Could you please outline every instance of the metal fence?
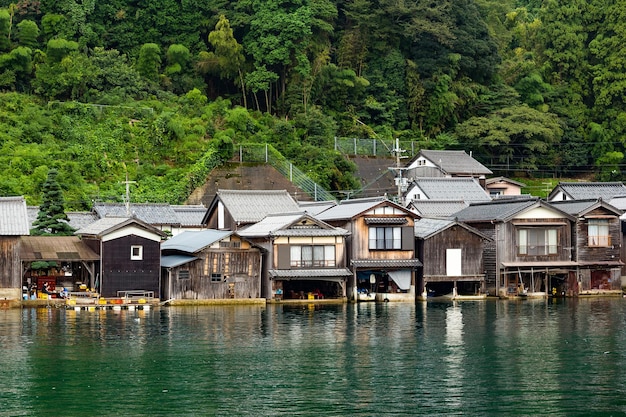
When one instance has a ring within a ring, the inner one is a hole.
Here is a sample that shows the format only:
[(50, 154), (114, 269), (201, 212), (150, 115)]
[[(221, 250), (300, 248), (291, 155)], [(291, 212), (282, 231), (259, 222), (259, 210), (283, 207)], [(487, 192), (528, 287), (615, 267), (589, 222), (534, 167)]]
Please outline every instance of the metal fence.
[[(395, 140), (370, 139), (358, 138), (341, 138), (335, 137), (334, 144), (334, 149), (344, 154), (351, 155), (380, 156), (394, 156)], [(400, 149), (406, 150), (406, 156), (413, 157), (419, 152), (419, 143), (415, 141), (405, 141), (399, 140)]]
[(253, 163), (267, 163), (273, 167), (290, 181), (312, 197), (317, 201), (335, 200), (334, 196), (310, 178), (290, 162), (278, 151), (271, 144), (247, 144), (239, 146), (239, 161)]

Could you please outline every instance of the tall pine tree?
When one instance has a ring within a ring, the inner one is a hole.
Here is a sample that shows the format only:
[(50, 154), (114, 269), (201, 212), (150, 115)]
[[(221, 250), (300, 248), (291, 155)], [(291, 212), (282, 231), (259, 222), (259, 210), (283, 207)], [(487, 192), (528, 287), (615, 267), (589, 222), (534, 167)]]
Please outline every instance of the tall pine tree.
[(43, 201), (40, 207), (37, 218), (33, 223), (34, 228), (30, 231), (32, 235), (53, 235), (68, 236), (73, 234), (74, 230), (69, 224), (69, 219), (65, 213), (64, 202), (62, 191), (57, 181), (58, 171), (55, 169), (50, 169), (46, 180), (43, 186)]

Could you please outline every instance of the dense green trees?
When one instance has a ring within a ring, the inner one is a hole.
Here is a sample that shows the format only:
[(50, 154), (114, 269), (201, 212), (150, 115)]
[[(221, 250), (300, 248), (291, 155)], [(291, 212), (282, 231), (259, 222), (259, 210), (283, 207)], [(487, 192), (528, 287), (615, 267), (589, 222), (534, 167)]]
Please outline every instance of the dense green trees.
[(571, 175), (594, 173), (600, 178), (621, 179), (626, 151), (626, 27), (624, 23), (626, 0), (558, 1), (504, 0), (417, 1), (324, 0), (156, 1), (0, 0), (0, 147), (7, 153), (0, 156), (7, 168), (0, 176), (0, 193), (28, 195), (31, 203), (39, 200), (36, 190), (44, 179), (39, 169), (51, 159), (68, 161), (67, 166), (58, 166), (60, 177), (74, 181), (66, 189), (72, 207), (84, 207), (93, 198), (118, 198), (119, 164), (124, 163), (147, 186), (137, 188), (141, 198), (184, 201), (186, 191), (208, 165), (195, 163), (200, 159), (211, 165), (224, 158), (233, 143), (270, 142), (328, 189), (356, 187), (352, 168), (329, 149), (334, 136), (414, 139), (433, 147), (453, 146), (473, 151), (473, 155), (506, 175)]

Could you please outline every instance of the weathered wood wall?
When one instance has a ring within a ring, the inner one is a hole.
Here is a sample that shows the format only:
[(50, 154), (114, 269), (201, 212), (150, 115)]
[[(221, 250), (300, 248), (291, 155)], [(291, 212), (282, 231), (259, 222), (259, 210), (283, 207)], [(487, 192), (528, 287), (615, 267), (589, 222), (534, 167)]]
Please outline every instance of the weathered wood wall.
[[(232, 248), (207, 249), (195, 255), (201, 259), (170, 269), (170, 298), (179, 299), (198, 299), (259, 298), (261, 294), (261, 276), (260, 251), (255, 248), (237, 250)], [(180, 279), (181, 271), (188, 271), (189, 278)], [(217, 281), (212, 279), (213, 274), (221, 275), (221, 280)]]
[[(446, 257), (446, 253), (447, 249), (462, 249), (462, 274), (467, 276), (472, 275), (480, 275), (484, 273), (483, 258), (483, 239), (477, 235), (460, 226), (453, 226), (424, 241), (424, 259), (422, 259), (424, 277), (431, 276), (445, 276), (447, 273), (446, 266), (447, 262)], [(453, 280), (454, 276), (449, 279)]]
[(19, 248), (20, 236), (0, 236), (0, 292), (3, 298), (19, 299), (21, 296), (21, 289), (22, 285), (21, 278), (21, 265), (19, 253)]

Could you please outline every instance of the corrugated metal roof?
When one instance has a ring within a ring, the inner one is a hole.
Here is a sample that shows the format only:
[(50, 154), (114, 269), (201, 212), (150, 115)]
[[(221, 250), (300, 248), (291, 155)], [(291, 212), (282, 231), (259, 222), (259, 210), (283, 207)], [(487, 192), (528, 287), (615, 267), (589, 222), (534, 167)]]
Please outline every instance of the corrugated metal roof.
[(212, 244), (225, 238), (234, 233), (230, 231), (226, 231), (207, 229), (208, 230), (196, 231), (185, 231), (172, 237), (161, 244), (161, 250), (177, 250), (189, 253), (195, 253)]
[(16, 196), (14, 197), (0, 197), (0, 235), (9, 236), (22, 236), (29, 235), (30, 225), (28, 218), (27, 208), (25, 200), (22, 196)]
[(280, 213), (290, 213), (299, 211), (300, 209), (297, 202), (290, 196), (286, 190), (218, 190), (216, 195), (223, 204), (232, 217), (235, 222), (246, 223), (255, 223), (261, 220), (269, 214)]
[(301, 210), (306, 212), (312, 215), (316, 215), (338, 204), (336, 201), (299, 201), (298, 203)]
[(161, 257), (161, 267), (167, 268), (171, 268), (175, 267), (180, 266), (198, 259), (197, 257), (185, 255), (165, 255)]
[(471, 178), (417, 178), (413, 181), (414, 185), (422, 191), (427, 199), (455, 201), (464, 201), (468, 202), (483, 201), (490, 201), (491, 197), (481, 186), (477, 181)]
[(100, 259), (99, 255), (93, 251), (76, 236), (24, 236), (21, 238), (20, 255), (21, 259), (25, 261), (47, 260), (50, 261), (95, 261)]
[[(169, 204), (140, 204), (134, 203), (130, 205), (130, 215), (150, 225), (180, 225), (181, 223), (178, 216)], [(95, 203), (93, 209), (97, 214), (99, 218), (112, 217), (129, 217), (125, 204), (117, 203)]]

